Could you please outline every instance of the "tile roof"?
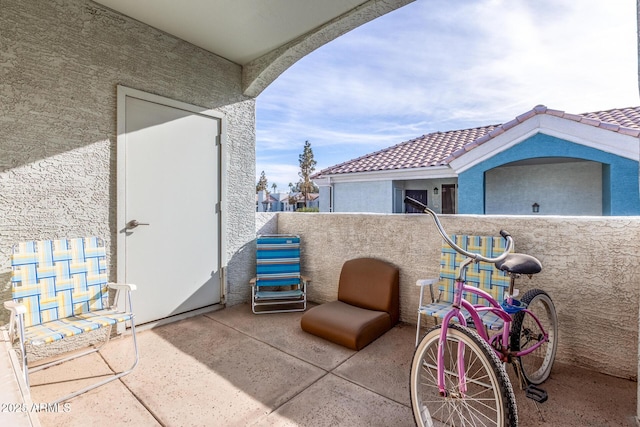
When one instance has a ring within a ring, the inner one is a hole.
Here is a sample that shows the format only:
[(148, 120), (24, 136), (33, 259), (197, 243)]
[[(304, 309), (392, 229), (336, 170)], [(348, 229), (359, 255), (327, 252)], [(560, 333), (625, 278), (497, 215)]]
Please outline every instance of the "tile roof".
[(635, 137), (640, 137), (640, 107), (634, 107), (579, 114), (572, 114), (550, 109), (543, 105), (539, 105), (506, 123), (475, 128), (431, 133), (393, 146), (322, 170), (311, 178), (319, 178), (328, 175), (421, 168), (447, 165), (453, 160), (474, 148), (492, 139), (519, 124), (539, 114), (545, 114), (570, 120)]

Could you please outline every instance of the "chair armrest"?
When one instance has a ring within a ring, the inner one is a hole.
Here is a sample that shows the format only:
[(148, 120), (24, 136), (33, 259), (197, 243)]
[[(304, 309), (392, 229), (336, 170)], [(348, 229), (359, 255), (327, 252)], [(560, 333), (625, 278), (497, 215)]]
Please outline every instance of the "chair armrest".
[(419, 286), (423, 287), (424, 286), (431, 286), (439, 281), (438, 280), (437, 278), (432, 278), (430, 279), (420, 279), (416, 281), (416, 285)]
[(111, 289), (118, 290), (135, 291), (138, 287), (134, 284), (122, 284), (116, 283), (110, 282), (112, 283), (108, 283), (109, 288)]
[(5, 308), (9, 310), (15, 315), (26, 314), (26, 306), (20, 303), (10, 300), (11, 301), (6, 301), (3, 303)]
[(301, 280), (306, 283), (310, 282), (311, 280), (308, 276), (302, 275), (301, 276)]
[(253, 277), (255, 278), (250, 279), (250, 285), (255, 285), (257, 281), (257, 277)]
[(416, 281), (416, 285), (420, 287), (420, 306), (424, 305), (423, 304), (423, 295), (425, 286), (429, 286), (429, 290), (432, 304), (434, 301), (435, 303), (435, 298), (433, 290), (433, 285), (437, 283), (440, 280), (437, 278), (433, 278), (429, 279), (420, 279)]
[[(3, 302), (5, 308), (11, 311), (8, 334), (9, 332), (10, 341), (13, 343), (16, 337), (16, 333), (19, 332), (19, 336), (23, 338), (24, 330), (24, 318), (26, 314), (27, 310), (25, 305), (17, 302), (13, 300)], [(24, 348), (22, 348), (23, 353), (24, 355)], [(18, 329), (16, 332), (16, 327)]]

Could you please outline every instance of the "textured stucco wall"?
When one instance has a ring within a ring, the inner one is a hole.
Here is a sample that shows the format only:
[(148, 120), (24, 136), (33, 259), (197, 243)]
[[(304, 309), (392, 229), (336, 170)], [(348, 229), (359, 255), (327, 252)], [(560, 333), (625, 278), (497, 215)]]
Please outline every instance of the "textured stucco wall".
[(532, 214), (532, 204), (538, 203), (541, 215), (589, 215), (596, 216), (603, 215), (603, 197), (602, 193), (603, 181), (602, 164), (594, 162), (573, 162), (533, 165), (499, 167), (486, 172), (485, 177), (486, 194), (485, 199), (485, 214), (523, 215)]
[(391, 181), (372, 181), (368, 182), (360, 182), (334, 183), (334, 212), (362, 212), (393, 213), (393, 189)]
[(605, 196), (609, 196), (609, 200), (603, 201), (605, 214), (616, 215), (640, 215), (640, 192), (635, 184), (639, 178), (638, 161), (629, 159), (592, 148), (547, 135), (539, 133), (459, 174), (458, 180), (459, 186), (459, 213), (468, 214), (482, 214), (486, 212), (484, 203), (485, 185), (484, 176), (485, 172), (497, 167), (521, 160), (549, 157), (560, 157), (575, 158), (602, 163), (604, 172), (608, 174), (608, 179), (603, 179), (603, 192)]
[[(227, 210), (226, 245), (228, 264), (227, 276), (230, 302), (237, 301), (235, 288), (245, 287), (251, 274), (247, 267), (250, 261), (241, 249), (254, 239), (255, 100), (242, 94), (241, 67), (178, 39), (86, 0), (22, 1), (1, 0), (0, 5), (0, 281), (0, 300), (8, 299), (9, 256), (11, 245), (23, 240), (90, 235), (102, 235), (109, 246), (111, 280), (115, 280), (116, 200), (116, 88), (119, 84), (196, 105), (219, 110), (226, 115)], [(0, 310), (0, 324), (7, 321), (5, 310)]]
[[(531, 279), (521, 278), (517, 287), (523, 292), (534, 287), (546, 290), (554, 300), (559, 318), (559, 343), (557, 360), (625, 378), (635, 378), (637, 374), (639, 288), (640, 266), (637, 255), (640, 250), (640, 217), (585, 217), (479, 216), (458, 215), (440, 217), (448, 233), (498, 235), (499, 229), (506, 229), (514, 236), (517, 251), (534, 255), (543, 262), (544, 270)], [(419, 289), (414, 285), (417, 279), (438, 276), (441, 239), (428, 215), (334, 214), (309, 214), (279, 213), (278, 218), (278, 232), (302, 235), (302, 272), (310, 277), (309, 300), (321, 303), (337, 299), (337, 280), (342, 264), (348, 259), (366, 256), (384, 259), (400, 268), (401, 286), (401, 320), (416, 323)]]

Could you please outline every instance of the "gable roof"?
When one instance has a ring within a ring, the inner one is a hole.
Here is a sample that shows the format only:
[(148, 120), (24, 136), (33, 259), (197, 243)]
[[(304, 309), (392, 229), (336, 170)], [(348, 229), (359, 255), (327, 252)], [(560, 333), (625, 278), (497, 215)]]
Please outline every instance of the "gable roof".
[(640, 107), (633, 107), (580, 114), (572, 114), (550, 109), (543, 105), (539, 105), (506, 123), (468, 129), (443, 132), (434, 132), (393, 146), (322, 170), (313, 176), (314, 180), (329, 175), (337, 175), (353, 173), (386, 171), (444, 166), (476, 147), (487, 142), (523, 122), (541, 114), (557, 117), (615, 132), (636, 137), (640, 137)]

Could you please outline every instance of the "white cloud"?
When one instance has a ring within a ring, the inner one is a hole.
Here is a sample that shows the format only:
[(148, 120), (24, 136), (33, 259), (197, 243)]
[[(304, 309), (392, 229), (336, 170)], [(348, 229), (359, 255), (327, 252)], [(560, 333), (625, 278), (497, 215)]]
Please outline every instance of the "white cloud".
[(283, 185), (297, 178), (297, 155), (306, 139), (311, 142), (319, 169), (437, 130), (449, 130), (505, 122), (539, 104), (574, 113), (638, 105), (636, 6), (633, 1), (559, 0), (511, 0), (457, 1), (436, 0), (416, 2), (369, 23), (331, 42), (296, 63), (259, 96), (257, 102), (257, 155), (280, 153), (278, 164), (263, 163), (268, 177), (271, 173), (266, 169), (286, 170), (282, 166), (288, 161), (296, 171), (292, 178), (282, 173)]

